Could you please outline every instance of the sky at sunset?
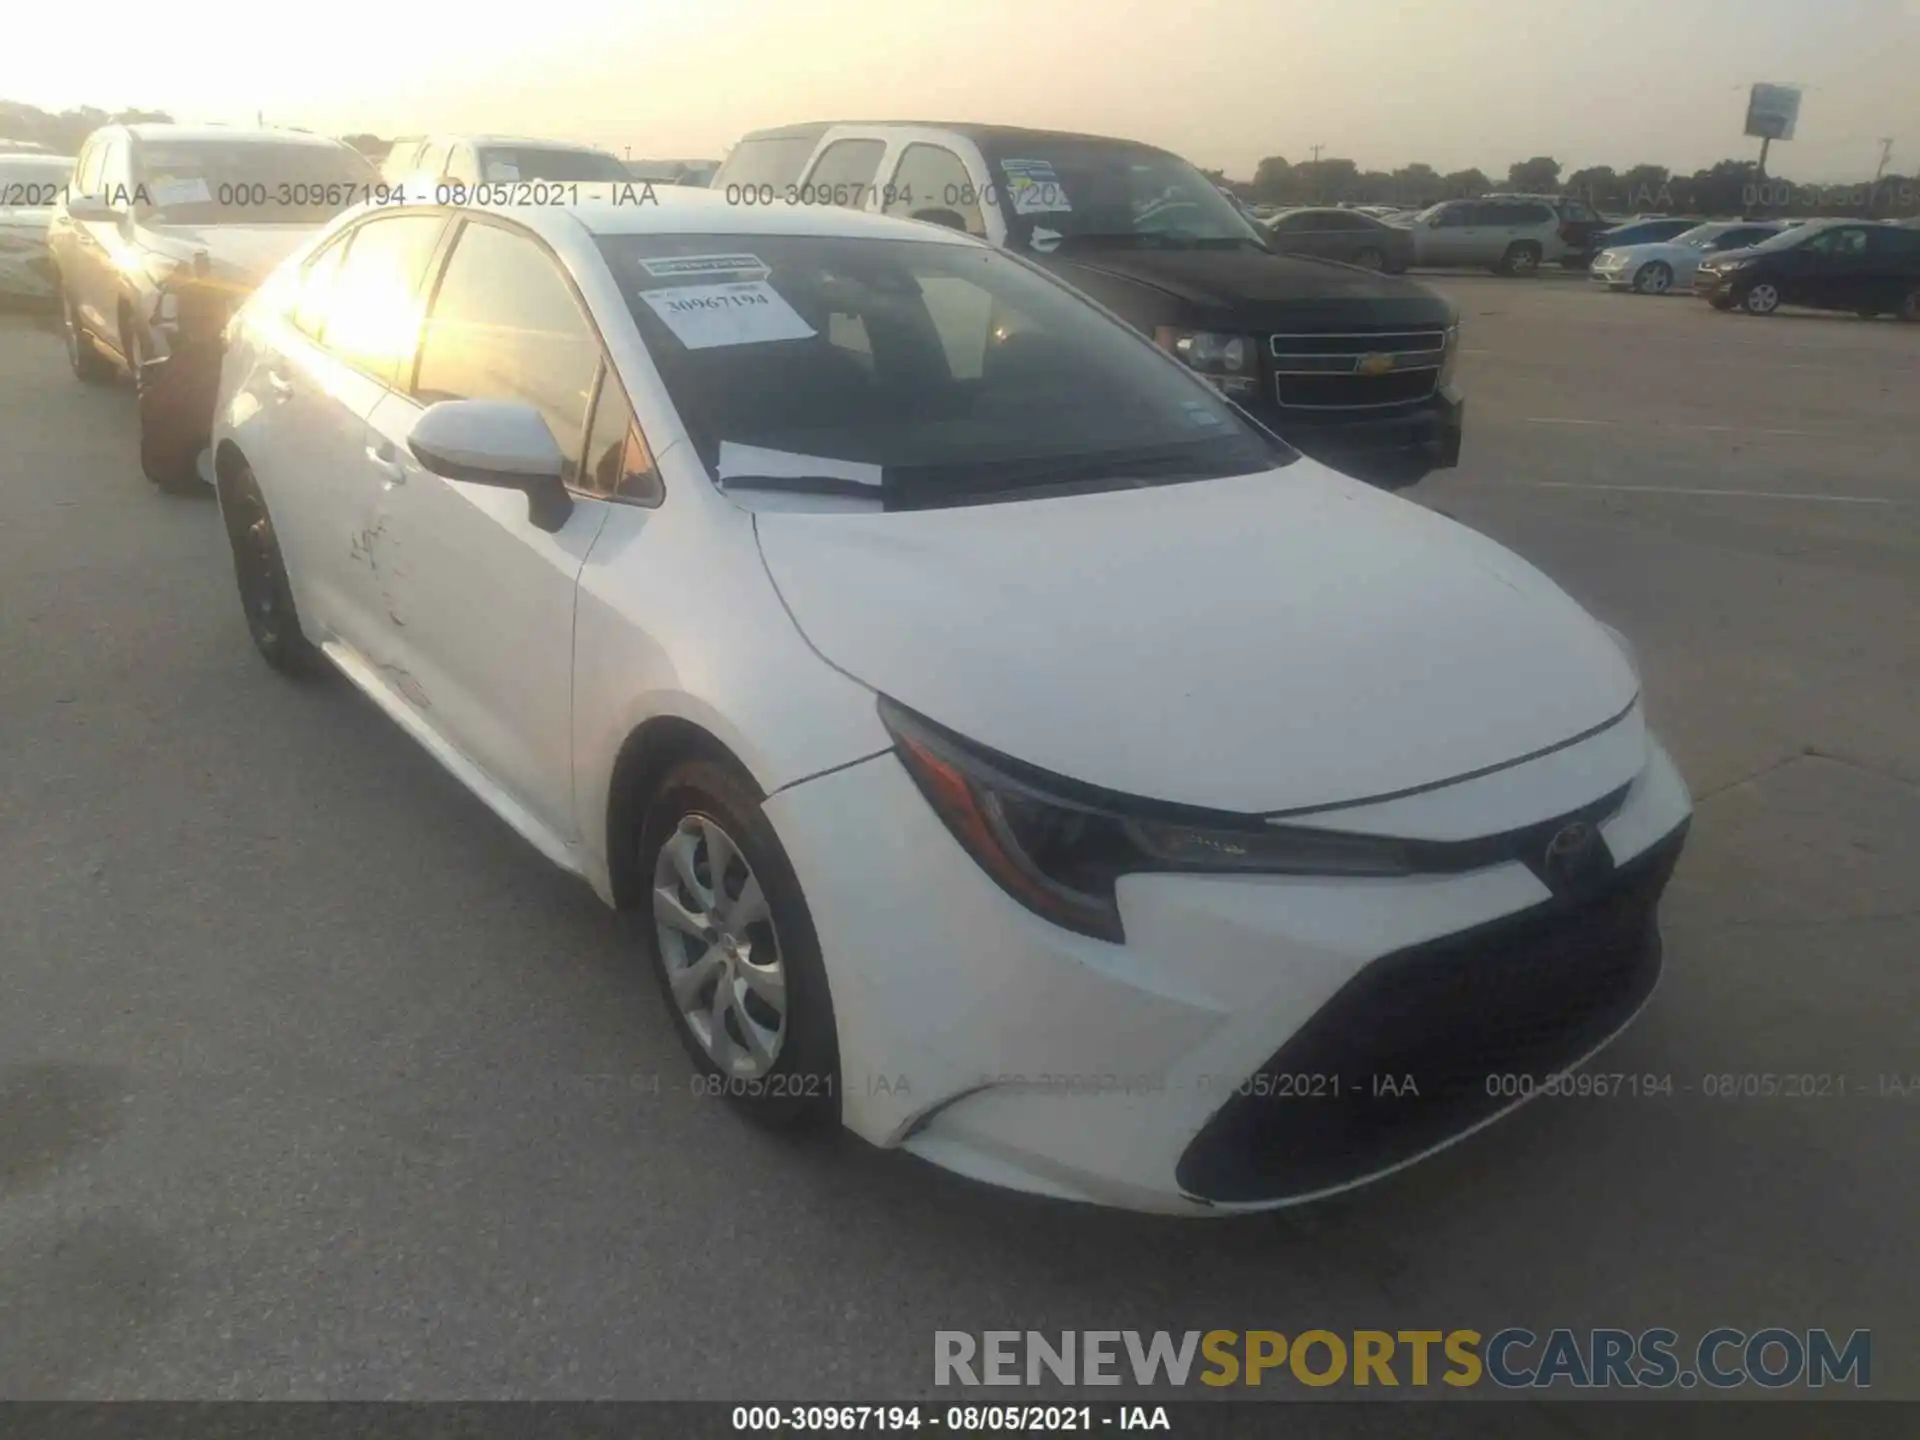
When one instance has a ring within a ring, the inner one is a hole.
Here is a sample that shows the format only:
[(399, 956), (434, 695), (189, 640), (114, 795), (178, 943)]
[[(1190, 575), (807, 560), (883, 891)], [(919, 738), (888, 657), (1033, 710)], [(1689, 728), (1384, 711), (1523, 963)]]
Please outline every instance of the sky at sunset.
[[(161, 19), (152, 5), (96, 0), (79, 11), (42, 4), (14, 7), (0, 52), (0, 97), (52, 108), (162, 108), (181, 120), (280, 123), (334, 133), (479, 130), (574, 138), (644, 157), (718, 157), (746, 129), (811, 118), (961, 118), (1118, 134), (1153, 142), (1244, 179), (1263, 155), (1309, 160), (1313, 144), (1372, 169), (1424, 161), (1443, 171), (1478, 166), (1500, 177), (1510, 161), (1545, 152), (1573, 168), (1650, 161), (1684, 171), (1758, 149), (1740, 134), (1747, 85), (1760, 80), (1806, 85), (1798, 139), (1774, 149), (1774, 173), (1836, 181), (1873, 174), (1881, 137), (1895, 137), (1894, 171), (1920, 170), (1920, 0), (1184, 0), (1154, 5), (1108, 0), (543, 0), (540, 4), (431, 6), (397, 0), (331, 0), (319, 6), (200, 0)], [(76, 14), (96, 40), (76, 44)]]

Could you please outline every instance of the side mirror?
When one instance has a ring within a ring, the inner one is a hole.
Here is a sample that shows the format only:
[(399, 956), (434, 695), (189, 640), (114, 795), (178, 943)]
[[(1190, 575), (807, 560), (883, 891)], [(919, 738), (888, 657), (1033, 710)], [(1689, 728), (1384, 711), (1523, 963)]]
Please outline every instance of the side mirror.
[(968, 229), (964, 217), (954, 210), (945, 208), (931, 208), (912, 211), (911, 218), (917, 221), (928, 223), (963, 232)]
[(409, 448), (425, 470), (452, 480), (520, 491), (528, 497), (530, 523), (550, 533), (559, 530), (573, 511), (573, 501), (563, 482), (565, 460), (545, 420), (534, 407), (520, 402), (458, 400), (435, 403), (422, 412), (409, 438)]
[(73, 194), (68, 197), (67, 206), (68, 216), (75, 221), (91, 223), (104, 223), (116, 221), (119, 214), (99, 196)]

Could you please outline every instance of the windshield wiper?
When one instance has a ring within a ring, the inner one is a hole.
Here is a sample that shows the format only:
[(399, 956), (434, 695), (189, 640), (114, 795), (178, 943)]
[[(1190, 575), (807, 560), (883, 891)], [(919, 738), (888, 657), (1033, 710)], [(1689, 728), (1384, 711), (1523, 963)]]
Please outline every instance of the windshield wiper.
[(819, 474), (777, 475), (742, 474), (725, 477), (720, 482), (721, 491), (737, 490), (757, 490), (866, 499), (878, 502), (884, 499), (884, 486), (850, 479), (844, 476)]

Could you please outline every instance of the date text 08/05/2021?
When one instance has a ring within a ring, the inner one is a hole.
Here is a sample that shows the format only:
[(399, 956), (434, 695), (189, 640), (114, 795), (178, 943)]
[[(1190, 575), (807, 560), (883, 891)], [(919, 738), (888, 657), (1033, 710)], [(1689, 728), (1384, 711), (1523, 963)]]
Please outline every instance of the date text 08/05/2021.
[(924, 1428), (964, 1435), (985, 1432), (1086, 1433), (1101, 1430), (1172, 1432), (1173, 1427), (1165, 1405), (1117, 1404), (1095, 1405), (957, 1405), (942, 1407), (910, 1404), (786, 1405), (744, 1405), (731, 1408), (731, 1428), (737, 1432), (812, 1433), (856, 1431), (915, 1432)]

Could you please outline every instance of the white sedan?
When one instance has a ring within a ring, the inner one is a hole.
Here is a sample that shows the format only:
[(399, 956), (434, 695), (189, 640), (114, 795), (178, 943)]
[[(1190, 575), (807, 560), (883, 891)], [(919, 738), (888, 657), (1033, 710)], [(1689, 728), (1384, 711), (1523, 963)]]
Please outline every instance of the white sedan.
[(1780, 232), (1782, 225), (1769, 222), (1723, 221), (1699, 224), (1667, 241), (1606, 249), (1596, 256), (1589, 270), (1591, 278), (1613, 289), (1631, 290), (1644, 294), (1665, 294), (1677, 288), (1686, 291), (1701, 263), (1710, 256), (1755, 245)]
[(216, 414), (217, 490), (253, 641), (283, 671), (336, 667), (532, 844), (614, 905), (650, 911), (643, 947), (704, 1090), (767, 1122), (831, 1121), (969, 1176), (1054, 1196), (1196, 1215), (1279, 1205), (1343, 1189), (1407, 1165), (1489, 1122), (1607, 1043), (1646, 1003), (1662, 964), (1656, 909), (1690, 820), (1689, 792), (1647, 726), (1627, 645), (1528, 564), (1473, 531), (1297, 456), (1157, 347), (1037, 268), (945, 228), (834, 209), (746, 209), (688, 190), (648, 204), (362, 210), (338, 221), (252, 298), (231, 324)]

